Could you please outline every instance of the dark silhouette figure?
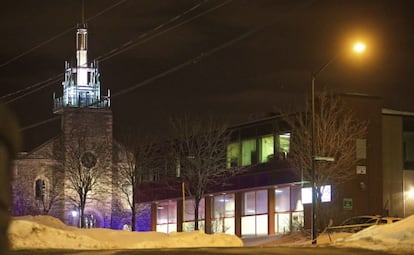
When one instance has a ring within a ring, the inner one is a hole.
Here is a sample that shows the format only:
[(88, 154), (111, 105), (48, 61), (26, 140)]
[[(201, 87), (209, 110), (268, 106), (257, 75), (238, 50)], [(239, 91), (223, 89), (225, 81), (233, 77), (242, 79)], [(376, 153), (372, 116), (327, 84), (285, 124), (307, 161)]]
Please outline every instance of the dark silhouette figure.
[(0, 103), (0, 190), (0, 254), (4, 255), (8, 254), (9, 249), (9, 245), (7, 233), (10, 220), (11, 200), (11, 184), (12, 178), (11, 167), (13, 159), (20, 148), (20, 135), (18, 126), (16, 120), (12, 114), (7, 110), (5, 106)]

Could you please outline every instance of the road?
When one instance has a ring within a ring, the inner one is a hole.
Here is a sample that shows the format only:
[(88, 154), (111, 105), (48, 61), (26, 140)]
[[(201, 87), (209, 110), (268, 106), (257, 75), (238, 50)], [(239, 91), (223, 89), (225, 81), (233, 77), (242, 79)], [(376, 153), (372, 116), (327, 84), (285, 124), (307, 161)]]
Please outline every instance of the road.
[(390, 255), (390, 253), (359, 249), (340, 248), (328, 247), (296, 247), (292, 248), (288, 247), (242, 247), (240, 248), (199, 248), (165, 249), (150, 249), (128, 250), (91, 250), (87, 251), (77, 250), (30, 250), (12, 251), (10, 255), (60, 255), (64, 254), (77, 255), (133, 255), (157, 255), (161, 254), (176, 255), (215, 255), (219, 254), (234, 255), (285, 255), (291, 254), (310, 255), (347, 255), (351, 254), (366, 255)]

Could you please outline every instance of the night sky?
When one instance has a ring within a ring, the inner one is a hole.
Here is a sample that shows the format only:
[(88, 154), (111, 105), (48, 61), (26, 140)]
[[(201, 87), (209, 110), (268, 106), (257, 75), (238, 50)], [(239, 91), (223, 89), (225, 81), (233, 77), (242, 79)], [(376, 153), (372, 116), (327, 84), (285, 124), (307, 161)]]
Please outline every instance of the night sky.
[[(358, 1), (342, 0), (318, 1), (262, 0), (204, 1), (200, 0), (85, 0), (84, 12), (89, 34), (89, 60), (98, 59), (100, 64), (102, 94), (106, 96), (106, 89), (110, 88), (112, 94), (126, 92), (111, 99), (116, 137), (120, 129), (131, 128), (161, 133), (167, 128), (169, 116), (187, 113), (212, 114), (228, 119), (232, 123), (243, 122), (283, 108), (301, 105), (310, 94), (310, 74), (332, 58), (338, 56), (317, 78), (316, 89), (327, 88), (335, 92), (363, 93), (384, 98), (384, 107), (406, 111), (414, 111), (413, 89), (414, 53), (414, 1)], [(65, 60), (74, 61), (76, 24), (82, 22), (82, 0), (53, 0), (30, 1), (4, 1), (0, 10), (0, 48), (0, 96), (4, 102), (14, 98), (4, 96), (37, 84), (63, 73)], [(52, 118), (52, 93), (62, 96), (61, 80), (8, 104), (16, 114), (23, 128)], [(42, 143), (59, 133), (59, 121), (54, 121), (23, 132), (26, 150)], [(348, 49), (355, 39), (366, 41), (368, 51), (362, 56), (352, 56)], [(173, 67), (177, 70), (166, 75)], [(142, 83), (156, 77), (152, 82)], [(116, 55), (108, 55), (112, 50)]]

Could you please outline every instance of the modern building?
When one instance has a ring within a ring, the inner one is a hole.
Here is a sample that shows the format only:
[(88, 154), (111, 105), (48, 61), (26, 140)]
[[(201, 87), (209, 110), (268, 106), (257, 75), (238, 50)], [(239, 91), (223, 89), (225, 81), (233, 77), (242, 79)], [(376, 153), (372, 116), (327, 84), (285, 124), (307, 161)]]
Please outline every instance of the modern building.
[[(244, 237), (276, 234), (304, 228), (310, 228), (311, 220), (311, 191), (307, 181), (290, 169), (286, 159), (289, 155), (291, 133), (289, 128), (277, 115), (241, 124), (233, 127), (233, 139), (227, 146), (227, 168), (237, 166), (247, 167), (247, 171), (242, 174), (225, 181), (227, 185), (209, 190), (207, 195), (202, 199), (199, 211), (200, 226), (208, 233), (224, 232)], [(331, 218), (336, 225), (349, 217), (359, 215), (386, 215), (404, 217), (414, 213), (414, 174), (412, 174), (414, 153), (414, 114), (383, 109), (381, 98), (362, 95), (349, 94), (341, 96), (347, 107), (352, 108), (357, 119), (369, 122), (366, 138), (355, 140), (355, 156), (358, 160), (352, 180), (337, 186), (325, 185), (322, 197), (322, 214), (318, 215), (326, 225)], [(165, 190), (165, 184), (162, 180), (157, 183), (142, 183), (137, 192), (137, 203), (151, 203), (151, 230), (164, 232), (191, 231), (194, 227), (194, 198), (184, 197), (178, 181), (174, 190), (170, 183)]]

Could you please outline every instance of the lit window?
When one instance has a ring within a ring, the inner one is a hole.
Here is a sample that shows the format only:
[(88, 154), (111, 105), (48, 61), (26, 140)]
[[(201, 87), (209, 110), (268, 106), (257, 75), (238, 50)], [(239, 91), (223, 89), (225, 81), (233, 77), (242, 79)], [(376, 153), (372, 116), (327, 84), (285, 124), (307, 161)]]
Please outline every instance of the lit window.
[(262, 137), (259, 139), (260, 149), (260, 157), (259, 161), (260, 163), (264, 163), (269, 161), (273, 158), (274, 154), (274, 137), (273, 135), (269, 135), (267, 136)]
[(241, 161), (242, 166), (249, 166), (247, 165), (255, 164), (257, 160), (256, 146), (256, 139), (248, 139), (250, 140), (246, 140), (242, 141), (242, 163)]
[(283, 212), (290, 211), (290, 187), (282, 187), (284, 188), (279, 188), (275, 189), (275, 200), (276, 198), (275, 207), (275, 211), (278, 212)]
[(280, 154), (280, 156), (282, 159), (287, 157), (288, 154), (290, 149), (290, 133), (279, 134), (279, 146), (278, 151)]
[[(320, 187), (320, 191), (322, 195), (321, 198), (321, 202), (331, 202), (331, 185), (325, 185)], [(304, 204), (308, 204), (312, 203), (312, 191), (311, 187), (305, 187), (307, 188), (302, 188), (302, 203)]]
[(229, 234), (235, 234), (235, 198), (234, 194), (225, 194), (223, 195), (214, 196), (213, 200), (212, 213), (212, 233), (216, 233), (221, 232)]
[(267, 218), (268, 206), (267, 200), (268, 202), (267, 190), (257, 190), (259, 191), (245, 192), (244, 194), (243, 203), (242, 229), (242, 236), (261, 235), (267, 235), (268, 222)]
[(227, 168), (235, 167), (239, 166), (240, 150), (240, 144), (238, 143), (230, 143), (227, 147)]
[(176, 201), (167, 201), (165, 202), (160, 202), (157, 206), (157, 231), (159, 232), (163, 232), (167, 233), (174, 232), (176, 231), (177, 213)]
[[(195, 200), (193, 199), (188, 199), (186, 200), (185, 201), (185, 209), (183, 227), (183, 231), (193, 231), (195, 227), (194, 225), (195, 219)], [(205, 202), (204, 198), (202, 199), (201, 199), (199, 203), (198, 214), (198, 221), (199, 229), (204, 229), (205, 208)]]

